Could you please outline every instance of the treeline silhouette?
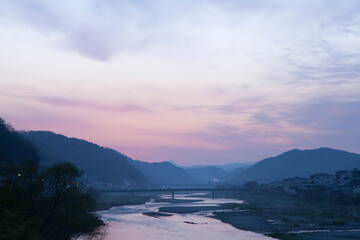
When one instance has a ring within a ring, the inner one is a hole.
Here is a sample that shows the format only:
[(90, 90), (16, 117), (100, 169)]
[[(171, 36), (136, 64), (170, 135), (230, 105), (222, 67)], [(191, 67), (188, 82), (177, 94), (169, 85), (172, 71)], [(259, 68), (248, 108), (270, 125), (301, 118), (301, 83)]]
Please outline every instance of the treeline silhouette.
[(98, 216), (92, 213), (95, 208), (95, 202), (90, 194), (85, 193), (79, 181), (81, 174), (79, 170), (74, 164), (67, 162), (59, 162), (50, 167), (41, 169), (39, 166), (39, 158), (35, 148), (28, 142), (20, 137), (13, 127), (0, 118), (0, 149), (1, 153), (0, 168), (0, 240), (7, 239), (29, 239), (33, 240), (48, 239), (60, 240), (76, 238), (83, 235), (85, 239), (100, 236), (104, 233), (103, 222)]

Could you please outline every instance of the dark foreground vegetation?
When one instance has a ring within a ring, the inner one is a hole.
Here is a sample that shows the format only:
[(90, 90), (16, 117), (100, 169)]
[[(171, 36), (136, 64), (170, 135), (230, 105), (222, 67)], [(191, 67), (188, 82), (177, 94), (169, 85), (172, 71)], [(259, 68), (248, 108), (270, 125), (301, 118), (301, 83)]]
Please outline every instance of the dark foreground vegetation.
[(95, 203), (91, 196), (82, 192), (77, 181), (80, 176), (80, 172), (73, 164), (64, 162), (56, 164), (52, 167), (45, 170), (39, 170), (37, 161), (28, 160), (22, 165), (2, 168), (2, 184), (0, 188), (0, 239), (69, 239), (78, 237), (85, 233), (92, 233), (87, 238), (95, 237), (95, 233), (103, 223), (100, 218), (91, 212), (95, 208)]
[(74, 239), (81, 236), (87, 239), (98, 239), (102, 237), (104, 232), (103, 223), (101, 219), (96, 215), (91, 212), (95, 209), (95, 202), (90, 194), (86, 193), (80, 182), (81, 173), (74, 164), (67, 162), (59, 162), (50, 167), (39, 168), (40, 160), (36, 149), (27, 141), (20, 137), (18, 133), (8, 124), (4, 120), (0, 118), (0, 240), (37, 240), (46, 239), (59, 240)]

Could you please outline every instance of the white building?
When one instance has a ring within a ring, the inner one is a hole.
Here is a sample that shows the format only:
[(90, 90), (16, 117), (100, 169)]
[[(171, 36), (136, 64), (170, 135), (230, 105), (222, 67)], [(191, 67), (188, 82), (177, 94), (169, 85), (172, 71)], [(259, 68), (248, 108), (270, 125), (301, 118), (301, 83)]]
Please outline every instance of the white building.
[(324, 173), (318, 173), (310, 176), (306, 184), (307, 188), (325, 187), (329, 187), (334, 183), (334, 179), (333, 175)]

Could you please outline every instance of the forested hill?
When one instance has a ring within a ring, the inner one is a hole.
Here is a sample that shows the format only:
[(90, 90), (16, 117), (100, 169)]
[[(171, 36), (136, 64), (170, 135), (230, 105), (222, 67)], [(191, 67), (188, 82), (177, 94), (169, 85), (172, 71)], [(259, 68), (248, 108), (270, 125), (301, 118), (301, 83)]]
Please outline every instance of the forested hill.
[(185, 170), (176, 166), (169, 162), (151, 163), (139, 161), (131, 161), (131, 165), (132, 164), (141, 171), (152, 184), (163, 185), (192, 185), (201, 183), (200, 179), (193, 176)]
[(73, 163), (89, 177), (92, 177), (99, 181), (115, 183), (121, 183), (125, 180), (132, 181), (142, 185), (146, 180), (142, 173), (128, 162), (126, 156), (112, 149), (102, 147), (87, 141), (74, 138), (69, 138), (62, 135), (46, 131), (30, 131), (28, 132), (20, 132), (21, 136), (33, 143), (37, 148), (39, 153), (41, 165), (51, 165), (56, 162), (63, 161), (69, 161)]
[(68, 161), (73, 163), (89, 177), (102, 182), (122, 184), (129, 181), (138, 185), (149, 183), (161, 185), (177, 185), (200, 184), (208, 183), (215, 179), (237, 184), (249, 181), (256, 181), (260, 183), (267, 183), (292, 177), (306, 177), (315, 173), (328, 173), (333, 174), (338, 170), (350, 170), (354, 168), (360, 168), (360, 154), (327, 148), (322, 148), (310, 150), (301, 150), (295, 149), (284, 153), (280, 155), (262, 160), (246, 169), (240, 169), (227, 173), (216, 168), (184, 169), (167, 162), (157, 163), (150, 163), (135, 161), (124, 155), (112, 149), (102, 147), (90, 142), (45, 131), (17, 132), (0, 117), (0, 162), (19, 164), (28, 159), (40, 160), (41, 166), (49, 166), (61, 161)]
[(307, 177), (312, 174), (317, 173), (326, 173), (333, 174), (338, 170), (350, 170), (354, 168), (360, 168), (360, 154), (352, 153), (340, 150), (337, 150), (329, 148), (318, 148), (320, 149), (306, 150), (301, 150), (295, 149), (284, 153), (275, 157), (265, 159), (242, 171), (232, 177), (231, 182), (236, 183), (243, 183), (249, 181), (256, 181), (260, 183), (266, 183), (293, 177)]
[(4, 161), (8, 163), (18, 164), (23, 162), (28, 159), (37, 160), (39, 159), (39, 157), (35, 147), (28, 141), (22, 138), (15, 130), (11, 125), (7, 123), (0, 117), (0, 162)]
[(215, 184), (221, 182), (219, 181), (223, 181), (227, 174), (229, 174), (229, 173), (218, 167), (212, 166), (204, 166), (206, 167), (201, 167), (187, 168), (186, 171), (190, 173), (193, 177), (200, 179), (203, 184)]

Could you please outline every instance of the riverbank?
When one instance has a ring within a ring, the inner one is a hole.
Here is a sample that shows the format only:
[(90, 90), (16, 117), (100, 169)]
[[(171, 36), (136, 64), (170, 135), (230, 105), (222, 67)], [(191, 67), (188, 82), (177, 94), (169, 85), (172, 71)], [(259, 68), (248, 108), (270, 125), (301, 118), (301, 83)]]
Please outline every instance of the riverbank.
[[(224, 203), (217, 206), (181, 206), (163, 207), (159, 208), (159, 212), (150, 212), (144, 215), (156, 218), (170, 216), (173, 214), (185, 214), (203, 211), (209, 211), (214, 213), (212, 217), (239, 229), (258, 233), (275, 238), (285, 240), (339, 240), (360, 239), (360, 220), (360, 206), (329, 205), (324, 203), (312, 203), (293, 198), (287, 195), (264, 195), (257, 193), (240, 192), (232, 193), (217, 193), (217, 198), (226, 198), (244, 200), (244, 203)], [(102, 193), (97, 197), (98, 203), (98, 209), (103, 210), (115, 206), (144, 204), (152, 199), (156, 202), (181, 203), (187, 203), (196, 202), (202, 200), (188, 199), (179, 199), (163, 198), (159, 195), (145, 195), (133, 196), (122, 193)], [(201, 197), (207, 197), (203, 195)]]
[(213, 217), (240, 229), (259, 233), (279, 239), (288, 240), (332, 240), (334, 239), (339, 240), (360, 239), (360, 231), (356, 231), (360, 228), (360, 208), (357, 206), (348, 206), (330, 205), (323, 203), (312, 203), (294, 199), (286, 195), (268, 196), (263, 196), (256, 193), (249, 194), (245, 192), (234, 194), (223, 193), (221, 197), (240, 199), (245, 200), (244, 204), (233, 205), (231, 211), (214, 211)]
[(110, 192), (100, 192), (95, 195), (94, 196), (96, 203), (96, 211), (100, 211), (110, 209), (111, 207), (129, 205), (133, 205), (144, 204), (152, 199), (158, 197), (155, 195), (138, 195), (132, 196), (128, 193)]
[(163, 192), (148, 194), (144, 193), (140, 195), (131, 195), (130, 193), (110, 192), (98, 192), (93, 195), (96, 202), (96, 211), (100, 211), (110, 209), (111, 207), (129, 205), (135, 205), (144, 204), (152, 199), (155, 202), (179, 203), (185, 203), (198, 202), (202, 200), (190, 199), (181, 199), (163, 198)]
[[(240, 231), (231, 226), (216, 219), (207, 217), (213, 210), (197, 213), (191, 213), (183, 214), (158, 212), (159, 208), (164, 207), (192, 207), (197, 206), (201, 207), (208, 206), (215, 206), (216, 204), (232, 202), (234, 201), (225, 199), (218, 200), (200, 199), (203, 201), (178, 203), (177, 199), (174, 200), (175, 203), (165, 203), (159, 198), (159, 202), (151, 201), (145, 204), (142, 204), (130, 206), (116, 207), (103, 211), (99, 212), (100, 216), (108, 222), (108, 233), (105, 240), (129, 239), (166, 240), (202, 239), (213, 240), (232, 240), (236, 239), (257, 240), (270, 240), (271, 238), (251, 232), (245, 231)], [(181, 198), (187, 200), (182, 195)], [(188, 200), (196, 200), (190, 198)]]

